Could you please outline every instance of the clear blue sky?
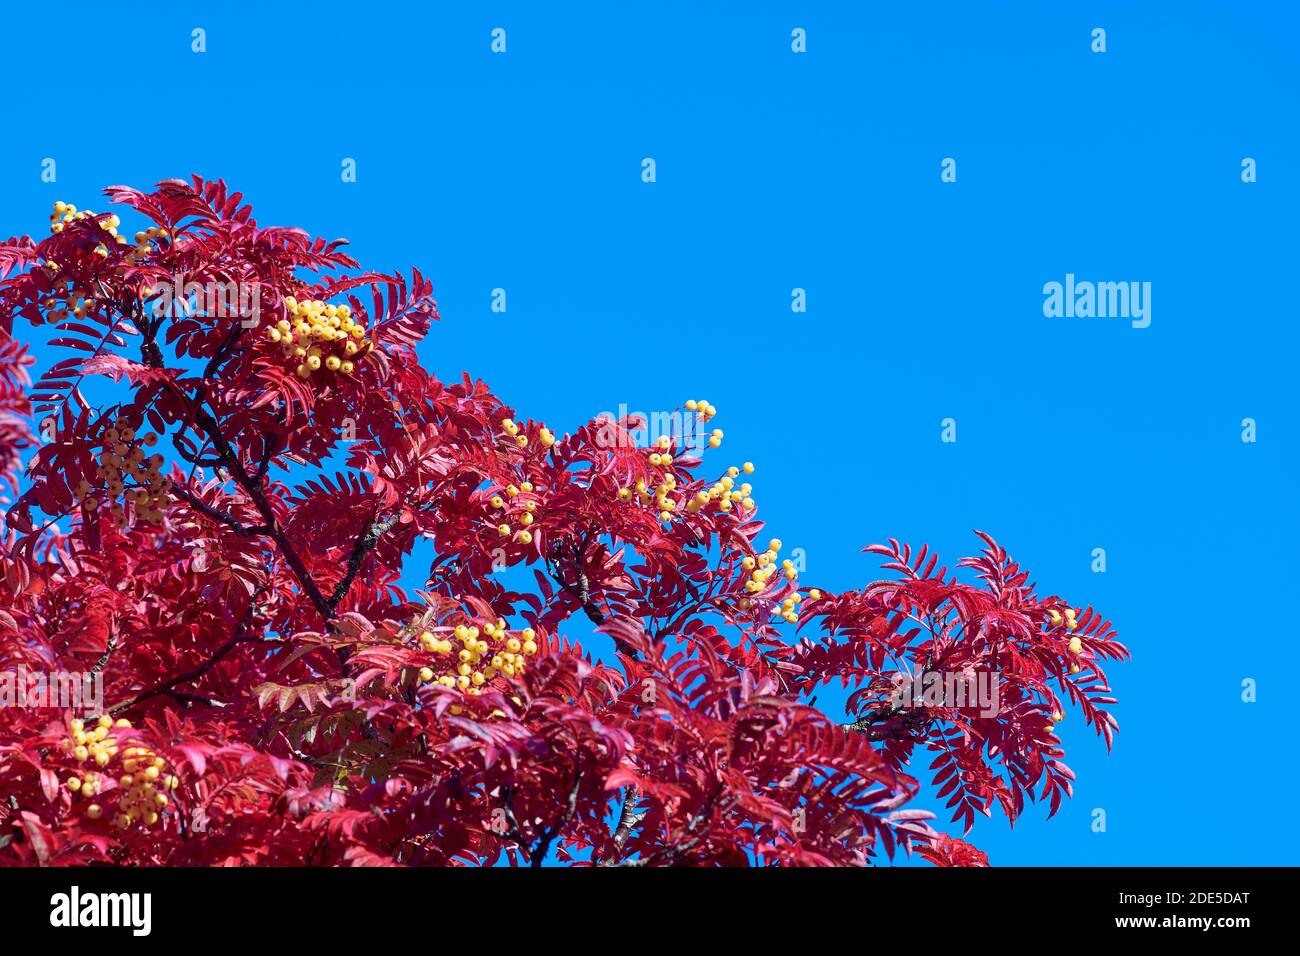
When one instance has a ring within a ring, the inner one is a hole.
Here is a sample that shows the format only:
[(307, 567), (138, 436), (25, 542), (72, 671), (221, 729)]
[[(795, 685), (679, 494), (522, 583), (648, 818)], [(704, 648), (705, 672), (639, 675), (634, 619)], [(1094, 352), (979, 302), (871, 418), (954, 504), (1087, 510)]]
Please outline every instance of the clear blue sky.
[[(57, 12), (11, 4), (0, 18), (0, 55), (9, 81), (0, 146), (0, 233), (40, 232), (56, 197), (100, 210), (99, 188), (199, 173), (243, 191), (261, 220), (348, 238), (367, 267), (421, 269), (434, 280), (443, 316), (421, 353), (443, 378), (470, 369), (522, 412), (565, 432), (605, 409), (670, 410), (691, 396), (714, 402), (732, 459), (757, 462), (756, 495), (772, 531), (807, 552), (806, 583), (839, 589), (871, 581), (878, 563), (859, 549), (889, 536), (932, 545), (951, 561), (975, 548), (973, 526), (992, 532), (1046, 589), (1109, 614), (1136, 659), (1113, 670), (1121, 732), (1112, 755), (1072, 717), (1063, 727), (1078, 794), (1051, 822), (1032, 807), (1012, 833), (1001, 819), (978, 822), (972, 838), (996, 864), (1295, 863), (1300, 837), (1295, 808), (1296, 468), (1297, 177), (1298, 25), (1294, 5), (1279, 3), (740, 3), (579, 4), (480, 3), (468, 14), (421, 2), (397, 17), (359, 3), (64, 3)], [(1152, 282), (1152, 323), (1044, 317), (1042, 285), (1070, 273), (1082, 280)], [(1240, 702), (1242, 679), (1258, 680), (1258, 703)], [(1242, 158), (1258, 161), (1258, 183), (1241, 182)], [(957, 183), (939, 181), (944, 157), (957, 159)], [(489, 311), (495, 287), (507, 289), (508, 313)], [(790, 51), (793, 28), (807, 29), (807, 54)], [(807, 289), (808, 312), (791, 313), (793, 288)], [(957, 443), (939, 441), (943, 418), (957, 420)], [(507, 30), (504, 56), (488, 49), (494, 27)], [(40, 181), (43, 158), (57, 160), (57, 184)], [(1089, 570), (1095, 547), (1107, 549), (1107, 573)], [(357, 183), (340, 181), (344, 157), (357, 160)], [(191, 53), (193, 28), (206, 29), (207, 53)], [(1258, 442), (1240, 441), (1245, 417), (1258, 421)], [(1090, 52), (1093, 28), (1106, 29), (1106, 53)], [(643, 158), (656, 159), (657, 183), (641, 182)], [(1107, 810), (1107, 833), (1090, 830), (1095, 807)]]

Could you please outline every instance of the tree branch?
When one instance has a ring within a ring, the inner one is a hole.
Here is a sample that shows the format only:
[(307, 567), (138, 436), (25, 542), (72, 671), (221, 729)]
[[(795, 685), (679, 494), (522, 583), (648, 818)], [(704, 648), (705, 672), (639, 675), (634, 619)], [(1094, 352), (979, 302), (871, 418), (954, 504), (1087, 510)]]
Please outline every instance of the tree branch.
[(229, 514), (211, 505), (205, 503), (186, 488), (173, 484), (171, 490), (190, 505), (193, 509), (230, 527), (239, 534), (248, 536), (262, 534), (269, 534), (271, 529), (266, 524), (252, 525), (245, 525)]
[(537, 845), (531, 855), (530, 865), (536, 868), (542, 865), (555, 837), (566, 828), (576, 812), (576, 808), (582, 776), (577, 761), (575, 761), (572, 787), (568, 796), (565, 813), (560, 820), (553, 826), (548, 828), (539, 839)]
[(348, 560), (346, 572), (334, 589), (328, 601), (331, 617), (346, 596), (367, 554), (376, 547), (381, 537), (397, 523), (400, 516), (397, 511), (386, 518), (372, 520), (357, 538)]
[(624, 792), (624, 800), (617, 825), (612, 835), (613, 845), (612, 860), (608, 854), (600, 861), (600, 865), (611, 865), (621, 860), (623, 847), (635, 828), (646, 816), (646, 812), (637, 812), (636, 808), (640, 798), (640, 789), (634, 786), (628, 786)]
[[(563, 548), (557, 545), (554, 551), (555, 561), (548, 556), (545, 561), (549, 574), (565, 592), (574, 596), (588, 618), (598, 626), (606, 621), (606, 614), (591, 600), (589, 579), (582, 567), (583, 553), (584, 548), (576, 544), (570, 545), (569, 554), (565, 554)], [(576, 580), (571, 583), (565, 579), (564, 571), (568, 570), (571, 564)]]
[(104, 653), (92, 667), (89, 673), (92, 677), (102, 671), (116, 647), (120, 636), (116, 630), (108, 639)]
[[(192, 406), (193, 421), (207, 436), (217, 452), (217, 458), (225, 464), (236, 481), (253, 502), (266, 527), (265, 533), (276, 543), (303, 591), (326, 623), (332, 619), (332, 609), (300, 557), (281, 529), (259, 480), (254, 480), (242, 463), (238, 454), (225, 436), (217, 419), (202, 406), (206, 396), (207, 383), (206, 379), (195, 396), (180, 394), (181, 399)], [(161, 352), (154, 340), (155, 327), (147, 325), (141, 355), (151, 367), (162, 368), (164, 364)], [(172, 388), (179, 393), (179, 389), (172, 382)]]
[(177, 693), (172, 689), (179, 685), (195, 680), (205, 675), (239, 643), (248, 637), (244, 632), (253, 617), (256, 606), (256, 599), (250, 601), (244, 616), (233, 630), (231, 636), (206, 660), (192, 669), (169, 679), (127, 700), (112, 706), (108, 709), (108, 714), (118, 714), (144, 701), (163, 694), (170, 694), (180, 699), (200, 700), (212, 703), (211, 698)]
[(282, 530), (260, 484), (249, 475), (238, 455), (223, 434), (219, 424), (212, 415), (200, 407), (196, 411), (194, 421), (208, 436), (235, 480), (250, 498), (267, 526), (267, 533), (279, 547), (300, 586), (325, 621), (332, 620), (333, 610), (295, 549)]

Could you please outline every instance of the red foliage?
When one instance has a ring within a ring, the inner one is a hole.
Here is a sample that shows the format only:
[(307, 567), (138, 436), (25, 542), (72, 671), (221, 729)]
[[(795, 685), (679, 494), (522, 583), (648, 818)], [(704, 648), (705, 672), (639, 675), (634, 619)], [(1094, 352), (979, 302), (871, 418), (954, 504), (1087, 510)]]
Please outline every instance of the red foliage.
[[(591, 422), (562, 437), (517, 414), (475, 379), (441, 383), (418, 364), (415, 348), (438, 314), (426, 279), (361, 272), (339, 243), (257, 223), (237, 192), (197, 179), (165, 182), (149, 193), (114, 186), (107, 195), (148, 221), (135, 243), (116, 238), (117, 218), (58, 207), (50, 236), (0, 245), (0, 466), (16, 494), (18, 457), (30, 444), (23, 349), (11, 337), (15, 318), (54, 327), (53, 349), (67, 354), (44, 371), (31, 396), (42, 435), (9, 515), (0, 603), (0, 663), (5, 671), (68, 672), (103, 679), (103, 709), (82, 722), (68, 707), (8, 707), (0, 712), (0, 861), (19, 864), (109, 861), (126, 864), (466, 864), (559, 862), (636, 865), (863, 864), (914, 846), (938, 865), (986, 865), (980, 851), (930, 828), (928, 813), (907, 807), (918, 791), (912, 752), (931, 752), (932, 779), (965, 832), (996, 804), (1012, 819), (1038, 797), (1054, 812), (1072, 787), (1052, 718), (1074, 705), (1109, 745), (1115, 728), (1102, 661), (1128, 656), (1100, 615), (1036, 594), (1026, 575), (988, 536), (962, 584), (923, 549), (872, 547), (898, 577), (836, 596), (810, 589), (758, 539), (763, 527), (739, 468), (715, 477), (678, 438), (646, 450), (625, 441), (640, 422)], [(995, 713), (950, 698), (911, 708), (895, 693), (903, 673), (997, 675), (1000, 704)], [(618, 661), (600, 663), (562, 635), (576, 613), (614, 639)], [(436, 552), (424, 589), (411, 596), (398, 587), (403, 561), (422, 537)], [(845, 724), (814, 707), (818, 687), (833, 680), (853, 689)], [(231, 315), (212, 289), (249, 291), (256, 308)], [(171, 284), (197, 283), (199, 306), (167, 305)], [(531, 586), (516, 591), (497, 570), (532, 564)], [(779, 626), (817, 624), (822, 636), (791, 643)], [(691, 401), (682, 415), (707, 422), (713, 406)]]
[(985, 867), (989, 865), (987, 855), (959, 838), (942, 834), (919, 848), (919, 854), (938, 866)]

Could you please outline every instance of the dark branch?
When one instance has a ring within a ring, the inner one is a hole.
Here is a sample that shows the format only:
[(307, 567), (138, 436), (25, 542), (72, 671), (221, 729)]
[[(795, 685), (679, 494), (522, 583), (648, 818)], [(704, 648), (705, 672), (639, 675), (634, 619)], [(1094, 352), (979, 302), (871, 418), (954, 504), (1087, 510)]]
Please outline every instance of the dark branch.
[(252, 525), (245, 525), (229, 514), (215, 507), (204, 502), (184, 487), (174, 484), (171, 491), (188, 503), (193, 509), (206, 516), (225, 524), (241, 535), (269, 534), (271, 529), (266, 524)]
[(177, 686), (199, 679), (207, 673), (242, 641), (250, 638), (245, 632), (253, 617), (257, 601), (252, 600), (242, 619), (233, 630), (229, 638), (206, 660), (192, 669), (175, 676), (127, 700), (110, 707), (108, 713), (118, 714), (144, 701), (164, 694), (173, 696), (180, 700), (188, 700), (211, 703), (216, 703), (209, 698), (199, 695), (181, 694), (174, 690)]
[(115, 631), (108, 639), (104, 653), (92, 667), (89, 673), (92, 677), (102, 671), (116, 647), (119, 639), (119, 634)]
[(399, 521), (399, 513), (395, 512), (386, 518), (373, 520), (356, 539), (343, 578), (339, 581), (327, 602), (332, 616), (346, 596), (362, 565), (367, 554), (376, 547), (382, 535), (392, 528)]

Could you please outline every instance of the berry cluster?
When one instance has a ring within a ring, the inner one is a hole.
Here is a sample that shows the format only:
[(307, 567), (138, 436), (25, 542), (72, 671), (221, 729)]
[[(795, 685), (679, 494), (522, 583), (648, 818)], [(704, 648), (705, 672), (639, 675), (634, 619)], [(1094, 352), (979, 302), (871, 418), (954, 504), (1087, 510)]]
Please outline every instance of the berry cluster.
[[(675, 474), (667, 470), (673, 461), (668, 451), (671, 443), (667, 436), (662, 436), (658, 442), (658, 447), (664, 452), (650, 452), (649, 463), (654, 467), (665, 469), (654, 490), (653, 498), (661, 520), (665, 523), (670, 523), (679, 502), (672, 497), (678, 486)], [(648, 506), (652, 498), (649, 486), (644, 479), (638, 479), (634, 486), (641, 507)], [(620, 501), (629, 501), (632, 493), (627, 489), (620, 489), (617, 494)]]
[(1049, 611), (1049, 617), (1053, 626), (1060, 626), (1063, 620), (1068, 630), (1075, 630), (1077, 627), (1077, 612), (1072, 608), (1066, 608), (1063, 618), (1062, 613), (1054, 609)]
[(692, 411), (698, 411), (702, 420), (706, 422), (716, 416), (718, 410), (713, 405), (706, 400), (692, 400), (687, 401), (685, 404), (686, 409)]
[[(428, 630), (421, 631), (418, 639), (422, 649), (439, 659), (432, 662), (435, 666), (423, 666), (418, 674), (422, 683), (437, 682), (446, 687), (461, 690), (472, 696), (479, 695), (483, 686), (499, 675), (513, 677), (525, 673), (526, 657), (537, 653), (536, 633), (531, 627), (516, 633), (507, 628), (504, 619), (483, 626), (462, 625), (438, 630), (452, 636), (440, 637)], [(462, 646), (456, 650), (453, 637)]]
[[(92, 801), (105, 790), (104, 780), (111, 781), (106, 793), (117, 791), (116, 812), (111, 819), (112, 825), (123, 830), (137, 823), (147, 827), (157, 824), (164, 809), (170, 801), (165, 791), (175, 789), (178, 782), (174, 775), (163, 773), (167, 765), (164, 759), (145, 746), (129, 746), (119, 751), (118, 738), (132, 726), (122, 718), (115, 722), (106, 715), (100, 717), (94, 726), (88, 728), (80, 718), (69, 723), (69, 736), (60, 743), (62, 751), (78, 763), (91, 762), (101, 768), (118, 759), (123, 774), (113, 783), (111, 772), (88, 769), (67, 779), (65, 785), (72, 794)], [(92, 820), (100, 820), (105, 808), (97, 801), (85, 805), (85, 815)]]
[[(62, 233), (66, 226), (76, 221), (91, 220), (97, 221), (101, 229), (118, 244), (126, 244), (126, 238), (117, 233), (121, 223), (119, 217), (113, 214), (102, 219), (96, 220), (96, 214), (90, 210), (78, 210), (74, 205), (61, 201), (56, 201), (53, 205), (53, 211), (50, 216), (50, 232), (56, 235)], [(107, 256), (107, 248), (102, 244), (95, 249), (95, 253), (102, 256)]]
[[(774, 538), (769, 543), (769, 549), (755, 556), (747, 555), (742, 559), (742, 566), (748, 573), (743, 587), (748, 595), (756, 597), (768, 589), (770, 580), (779, 569), (786, 580), (793, 581), (798, 574), (791, 560), (784, 560), (778, 568), (775, 564), (782, 546), (780, 539)], [(796, 591), (784, 599), (781, 615), (787, 622), (794, 623), (797, 619), (796, 605), (803, 599)], [(748, 598), (742, 598), (740, 606), (746, 610), (750, 605)]]
[[(670, 470), (674, 462), (672, 438), (661, 434), (647, 453), (647, 463), (653, 469), (663, 469), (652, 496), (649, 482), (643, 479), (637, 480), (633, 489), (619, 488), (616, 493), (619, 501), (630, 502), (634, 489), (641, 507), (648, 506), (653, 498), (661, 520), (666, 524), (671, 521), (679, 503), (672, 494), (677, 488), (677, 478)], [(742, 469), (732, 466), (725, 477), (708, 491), (701, 490), (686, 503), (687, 513), (695, 514), (712, 501), (717, 501), (720, 511), (731, 512), (734, 503), (741, 503), (746, 510), (752, 510), (755, 504), (750, 496), (753, 488), (747, 483), (735, 488), (735, 481)], [(717, 414), (717, 409), (709, 403), (691, 399), (684, 404), (688, 411), (697, 412), (701, 420), (706, 422)], [(713, 429), (707, 443), (710, 448), (720, 447), (724, 435), (722, 429)], [(747, 461), (742, 468), (746, 474), (752, 473), (755, 467)]]
[(754, 470), (752, 463), (746, 461), (742, 467), (732, 466), (728, 468), (726, 474), (707, 490), (699, 490), (688, 504), (688, 511), (694, 513), (701, 510), (711, 503), (716, 502), (719, 510), (723, 512), (730, 512), (737, 503), (746, 512), (755, 509), (755, 503), (752, 497), (752, 487), (747, 481), (736, 486), (736, 480), (742, 472), (752, 474)]
[(653, 467), (667, 468), (672, 464), (673, 458), (670, 452), (672, 442), (670, 437), (662, 434), (658, 439), (655, 447), (649, 452), (648, 463)]
[[(127, 255), (128, 261), (134, 262), (150, 254), (154, 250), (150, 241), (168, 238), (168, 231), (160, 227), (149, 227), (146, 231), (137, 231), (134, 235), (135, 246)], [(119, 244), (123, 241), (119, 236)]]
[[(61, 201), (55, 201), (50, 218), (50, 232), (55, 235), (62, 233), (67, 226), (78, 221), (92, 221), (115, 245), (126, 245), (128, 240), (118, 232), (121, 222), (117, 215), (113, 213), (100, 219), (93, 210), (78, 210), (74, 205)], [(151, 240), (169, 237), (167, 230), (160, 227), (152, 227), (134, 235), (135, 246), (127, 255), (127, 260), (133, 263), (152, 251)], [(108, 256), (108, 245), (105, 241), (94, 248), (94, 254), (104, 258)]]
[[(684, 404), (688, 411), (698, 411), (701, 422), (707, 422), (717, 415), (717, 408), (705, 400), (689, 400)], [(711, 448), (719, 448), (724, 436), (722, 429), (714, 428), (706, 444)]]
[[(1055, 609), (1049, 610), (1048, 615), (1051, 626), (1058, 627), (1064, 624), (1068, 630), (1076, 630), (1078, 626), (1077, 613), (1073, 608), (1067, 607), (1063, 613)], [(1069, 653), (1077, 656), (1082, 654), (1083, 648), (1081, 639), (1076, 635), (1072, 635), (1068, 643)], [(1070, 662), (1069, 673), (1076, 674), (1081, 671), (1080, 665), (1076, 662)]]
[[(113, 214), (100, 218), (92, 210), (78, 210), (74, 205), (61, 201), (56, 201), (50, 216), (50, 232), (56, 235), (62, 233), (69, 224), (80, 221), (89, 221), (98, 226), (102, 233), (116, 245), (125, 245), (129, 241), (117, 231), (121, 224), (119, 217)], [(81, 289), (69, 281), (67, 292), (54, 291), (44, 304), (51, 321), (60, 322), (73, 318), (80, 319), (93, 311), (96, 301), (88, 290)], [(169, 237), (167, 230), (160, 227), (151, 227), (146, 230), (135, 233), (135, 246), (126, 256), (127, 262), (134, 263), (153, 251), (150, 241)], [(60, 268), (58, 263), (51, 260), (42, 264), (46, 274), (53, 278)], [(109, 245), (105, 242), (94, 247), (94, 254), (103, 258), (108, 256)], [(145, 297), (152, 295), (152, 289), (145, 289)]]
[(50, 295), (43, 303), (49, 320), (55, 322), (61, 322), (71, 319), (81, 319), (95, 310), (97, 302), (88, 290), (79, 288), (74, 281), (68, 280), (66, 290), (52, 289)]
[[(620, 488), (615, 492), (620, 502), (630, 502), (634, 491), (641, 506), (646, 508), (653, 499), (661, 520), (667, 524), (671, 521), (680, 502), (672, 497), (677, 488), (677, 479), (670, 469), (674, 462), (672, 438), (662, 434), (647, 454), (647, 462), (651, 469), (662, 469), (661, 475), (652, 492), (650, 482), (640, 478), (632, 489)], [(755, 466), (747, 461), (742, 467), (730, 466), (725, 476), (707, 490), (701, 489), (686, 502), (686, 512), (696, 514), (715, 501), (720, 512), (730, 512), (738, 503), (743, 511), (751, 511), (756, 507), (752, 497), (752, 486), (746, 482), (737, 486), (736, 481), (741, 473), (752, 474)], [(690, 411), (697, 412), (702, 421), (707, 421), (717, 414), (717, 409), (706, 401), (688, 400), (684, 406)], [(707, 445), (712, 448), (719, 447), (724, 437), (722, 429), (713, 429)]]
[[(524, 434), (518, 424), (508, 417), (501, 421), (501, 427), (508, 437), (512, 439), (518, 448), (528, 447), (529, 441), (528, 435)], [(549, 448), (555, 444), (555, 438), (552, 432), (546, 427), (538, 427), (538, 439), (542, 445)]]
[(287, 316), (267, 327), (267, 336), (271, 342), (279, 344), (285, 357), (298, 360), (294, 373), (305, 380), (323, 367), (330, 372), (353, 373), (355, 365), (354, 360), (370, 351), (374, 344), (366, 339), (366, 330), (363, 322), (354, 320), (349, 306), (328, 304), (320, 300), (298, 301), (295, 297), (287, 296), (284, 301)]
[(145, 449), (157, 445), (158, 436), (150, 432), (139, 436), (126, 418), (119, 417), (112, 426), (104, 431), (95, 476), (98, 480), (94, 486), (83, 479), (74, 490), (74, 500), (88, 511), (94, 511), (107, 501), (118, 527), (125, 528), (131, 521), (126, 507), (129, 502), (136, 522), (156, 523), (161, 520), (172, 482), (162, 476), (163, 457), (156, 453), (146, 457)]
[[(511, 484), (505, 488), (505, 498), (498, 494), (491, 497), (489, 503), (493, 513), (489, 520), (495, 523), (498, 534), (502, 537), (509, 537), (514, 534), (515, 540), (524, 545), (531, 544), (533, 537), (529, 527), (535, 520), (538, 504), (532, 483), (525, 481), (518, 486)], [(509, 521), (513, 521), (524, 527), (516, 532)]]

